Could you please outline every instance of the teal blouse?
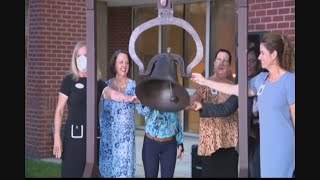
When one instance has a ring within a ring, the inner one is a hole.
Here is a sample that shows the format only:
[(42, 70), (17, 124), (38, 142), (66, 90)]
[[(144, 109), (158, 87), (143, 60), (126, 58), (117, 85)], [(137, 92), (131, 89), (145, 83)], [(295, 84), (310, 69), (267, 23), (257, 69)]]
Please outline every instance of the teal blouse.
[(183, 135), (182, 128), (178, 112), (161, 112), (153, 109), (148, 111), (150, 112), (146, 114), (145, 119), (146, 124), (145, 125), (145, 132), (148, 133), (154, 137), (163, 138), (165, 138), (175, 136), (178, 145), (183, 143)]

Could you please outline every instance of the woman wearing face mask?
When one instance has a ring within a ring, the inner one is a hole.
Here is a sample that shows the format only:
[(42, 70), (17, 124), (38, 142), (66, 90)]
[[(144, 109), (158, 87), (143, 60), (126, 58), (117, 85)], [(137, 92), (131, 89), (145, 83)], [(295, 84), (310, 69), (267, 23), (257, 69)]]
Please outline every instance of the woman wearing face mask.
[[(82, 177), (86, 161), (86, 93), (87, 71), (87, 49), (85, 41), (80, 41), (75, 45), (72, 56), (70, 70), (68, 74), (64, 78), (61, 85), (59, 93), (58, 102), (56, 108), (54, 120), (54, 128), (55, 126), (54, 138), (53, 155), (57, 158), (62, 158), (61, 177)], [(68, 105), (68, 114), (64, 129), (63, 137), (60, 136), (64, 112), (67, 103)], [(99, 80), (97, 84), (98, 86), (97, 90), (98, 92), (97, 103), (102, 91), (106, 85), (103, 81)]]
[[(54, 123), (55, 130), (54, 135), (53, 155), (57, 158), (62, 159), (61, 173), (61, 177), (82, 177), (84, 171), (86, 160), (86, 107), (87, 63), (87, 49), (85, 41), (79, 41), (74, 47), (69, 74), (65, 76), (62, 82), (59, 93), (58, 101), (55, 112)], [(133, 101), (137, 98), (134, 96), (127, 96), (113, 92), (110, 88), (106, 88), (106, 84), (101, 79), (99, 70), (97, 73), (97, 105), (102, 92), (104, 97), (107, 99), (120, 99), (123, 101)], [(68, 114), (64, 129), (64, 137), (60, 136), (64, 112), (67, 103), (68, 105)]]

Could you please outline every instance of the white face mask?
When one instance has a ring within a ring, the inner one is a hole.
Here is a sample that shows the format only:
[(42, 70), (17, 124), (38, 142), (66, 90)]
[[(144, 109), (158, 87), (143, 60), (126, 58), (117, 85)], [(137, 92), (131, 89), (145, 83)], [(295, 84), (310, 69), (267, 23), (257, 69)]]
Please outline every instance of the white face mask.
[(77, 58), (77, 66), (79, 70), (79, 71), (84, 72), (88, 71), (87, 70), (87, 57), (83, 55), (81, 55), (81, 56)]

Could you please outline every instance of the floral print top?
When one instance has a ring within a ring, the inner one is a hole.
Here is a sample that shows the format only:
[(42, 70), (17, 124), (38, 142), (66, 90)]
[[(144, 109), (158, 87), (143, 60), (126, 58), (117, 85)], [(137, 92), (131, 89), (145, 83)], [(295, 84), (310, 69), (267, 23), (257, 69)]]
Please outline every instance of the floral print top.
[(182, 128), (178, 112), (161, 112), (157, 110), (151, 110), (145, 118), (146, 123), (145, 128), (145, 132), (150, 134), (151, 136), (161, 138), (165, 138), (175, 136), (178, 145), (183, 143), (183, 135)]
[[(146, 115), (148, 108), (143, 108), (141, 104), (128, 103), (116, 102), (117, 101), (103, 99), (102, 103), (100, 119), (100, 142), (99, 161), (99, 165), (100, 175), (103, 177), (110, 177), (114, 178), (123, 177), (134, 177), (135, 173), (136, 156), (135, 139), (135, 117), (134, 113), (135, 107), (142, 116)], [(129, 79), (125, 92), (125, 94), (131, 96), (135, 95), (136, 81)], [(107, 80), (106, 83), (108, 86), (111, 80)]]

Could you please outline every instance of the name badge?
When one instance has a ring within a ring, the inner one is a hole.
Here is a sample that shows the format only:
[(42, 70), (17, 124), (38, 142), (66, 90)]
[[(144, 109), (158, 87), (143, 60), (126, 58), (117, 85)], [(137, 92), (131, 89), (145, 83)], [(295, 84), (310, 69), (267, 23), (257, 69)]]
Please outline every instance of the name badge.
[(262, 94), (265, 87), (264, 83), (263, 85), (260, 86), (258, 91), (257, 94), (258, 96)]
[(211, 89), (211, 93), (213, 96), (217, 95), (217, 91), (215, 89)]

